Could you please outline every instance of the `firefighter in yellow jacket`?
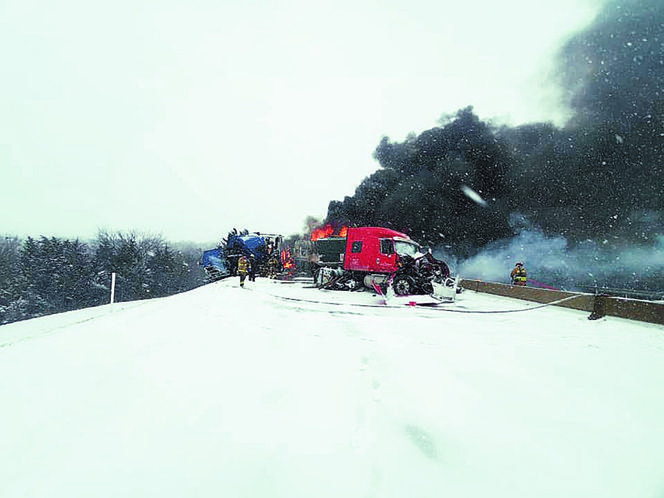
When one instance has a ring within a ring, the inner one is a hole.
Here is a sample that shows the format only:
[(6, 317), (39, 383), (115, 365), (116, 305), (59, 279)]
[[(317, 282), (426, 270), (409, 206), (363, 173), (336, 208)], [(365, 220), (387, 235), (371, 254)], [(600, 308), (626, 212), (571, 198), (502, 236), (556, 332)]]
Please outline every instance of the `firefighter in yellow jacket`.
[(515, 266), (512, 270), (510, 274), (511, 282), (512, 285), (522, 286), (526, 286), (527, 280), (527, 272), (525, 267), (522, 262), (517, 262)]
[(239, 258), (237, 272), (240, 278), (240, 286), (244, 288), (244, 283), (250, 268), (251, 263), (247, 257), (243, 255)]

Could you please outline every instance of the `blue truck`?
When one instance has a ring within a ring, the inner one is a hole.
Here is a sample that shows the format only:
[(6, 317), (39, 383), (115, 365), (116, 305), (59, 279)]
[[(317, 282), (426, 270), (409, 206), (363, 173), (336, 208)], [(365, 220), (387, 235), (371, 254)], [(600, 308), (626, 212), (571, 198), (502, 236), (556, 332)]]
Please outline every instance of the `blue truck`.
[(231, 271), (221, 248), (216, 248), (214, 249), (206, 250), (203, 252), (201, 265), (202, 265), (207, 277), (209, 281), (215, 281), (231, 275)]
[(281, 253), (283, 240), (283, 236), (275, 234), (263, 234), (259, 232), (250, 233), (246, 231), (240, 232), (233, 229), (217, 248), (204, 251), (201, 263), (210, 281), (218, 280), (230, 276), (237, 275), (237, 263), (240, 257), (244, 255), (250, 258), (256, 266), (256, 274), (263, 276), (273, 276), (282, 271)]

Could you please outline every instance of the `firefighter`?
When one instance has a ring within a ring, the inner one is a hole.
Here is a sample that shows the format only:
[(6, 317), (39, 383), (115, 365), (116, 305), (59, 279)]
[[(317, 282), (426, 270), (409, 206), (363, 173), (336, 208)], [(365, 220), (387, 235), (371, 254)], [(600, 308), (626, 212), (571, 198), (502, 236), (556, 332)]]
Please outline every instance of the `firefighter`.
[(255, 258), (252, 254), (249, 257), (249, 269), (248, 271), (249, 281), (254, 282), (256, 277), (256, 268), (257, 266)]
[(512, 285), (522, 286), (526, 286), (527, 280), (527, 272), (525, 267), (522, 262), (517, 262), (512, 270), (510, 274), (511, 282)]
[(271, 278), (276, 278), (278, 270), (279, 265), (279, 261), (276, 256), (272, 256), (269, 260), (267, 264), (268, 266), (268, 277)]
[(250, 268), (250, 260), (244, 255), (239, 258), (237, 272), (240, 278), (240, 286), (244, 288), (244, 283)]

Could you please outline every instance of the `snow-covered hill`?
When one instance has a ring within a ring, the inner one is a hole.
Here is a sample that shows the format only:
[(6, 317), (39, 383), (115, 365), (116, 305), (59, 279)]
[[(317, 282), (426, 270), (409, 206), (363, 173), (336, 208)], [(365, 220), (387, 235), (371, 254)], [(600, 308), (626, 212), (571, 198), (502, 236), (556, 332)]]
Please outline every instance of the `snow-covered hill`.
[(528, 309), (533, 304), (465, 291), (455, 304), (434, 309), (411, 307), (385, 308), (342, 304), (348, 298), (365, 305), (379, 302), (372, 294), (331, 293), (261, 279), (242, 290), (234, 278), (168, 298), (82, 310), (0, 327), (0, 495), (4, 497), (225, 497), (345, 498), (352, 497), (663, 497), (664, 493), (664, 327), (610, 318), (589, 322), (587, 313), (550, 307), (500, 314), (449, 312)]

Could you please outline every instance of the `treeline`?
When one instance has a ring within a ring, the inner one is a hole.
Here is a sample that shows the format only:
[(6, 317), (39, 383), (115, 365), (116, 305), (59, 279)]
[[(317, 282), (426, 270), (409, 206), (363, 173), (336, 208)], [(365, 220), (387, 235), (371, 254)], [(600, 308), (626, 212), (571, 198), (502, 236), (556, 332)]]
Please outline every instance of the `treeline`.
[(440, 125), (397, 143), (384, 136), (373, 153), (381, 168), (362, 182), (352, 196), (330, 202), (326, 221), (337, 224), (389, 226), (407, 233), (419, 241), (432, 246), (447, 246), (448, 251), (464, 258), (495, 240), (509, 238), (523, 225), (537, 228), (545, 234), (562, 235), (573, 243), (589, 238), (651, 243), (654, 234), (664, 233), (662, 202), (664, 184), (664, 3), (658, 0), (609, 2), (591, 26), (569, 39), (559, 54), (559, 77), (566, 105), (576, 113), (563, 129), (546, 122), (513, 127), (495, 126), (479, 119), (470, 106), (440, 120)]
[(26, 319), (109, 303), (110, 296), (111, 274), (116, 273), (115, 300), (119, 302), (166, 296), (194, 288), (205, 283), (205, 277), (199, 266), (200, 250), (192, 247), (176, 249), (158, 236), (143, 236), (132, 233), (114, 233), (100, 232), (90, 244), (75, 240), (41, 237), (37, 239), (30, 237), (24, 240), (14, 237), (4, 237), (0, 242), (0, 325)]

